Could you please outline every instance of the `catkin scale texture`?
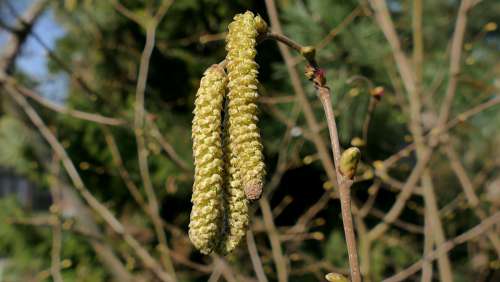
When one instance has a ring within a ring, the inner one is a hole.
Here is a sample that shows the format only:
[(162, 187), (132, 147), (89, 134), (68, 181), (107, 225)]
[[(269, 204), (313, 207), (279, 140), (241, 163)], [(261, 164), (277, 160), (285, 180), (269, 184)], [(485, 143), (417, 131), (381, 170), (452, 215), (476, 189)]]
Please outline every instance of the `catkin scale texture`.
[(222, 248), (224, 252), (229, 252), (238, 246), (245, 234), (248, 223), (248, 199), (253, 200), (258, 199), (262, 192), (263, 180), (265, 173), (260, 135), (257, 125), (258, 119), (256, 101), (258, 97), (257, 88), (258, 82), (257, 78), (258, 66), (255, 61), (256, 51), (256, 38), (262, 30), (262, 21), (259, 16), (257, 22), (253, 13), (247, 12), (235, 16), (233, 21), (229, 26), (226, 45), (227, 55), (226, 59), (228, 75), (228, 96), (227, 110), (228, 118), (226, 124), (227, 139), (225, 147), (225, 152), (227, 159), (226, 210), (227, 218), (225, 239)]
[(212, 65), (205, 73), (200, 83), (199, 89), (196, 95), (194, 115), (192, 126), (193, 150), (195, 169), (195, 173), (192, 198), (193, 205), (190, 217), (189, 232), (190, 239), (195, 247), (205, 254), (211, 253), (217, 245), (220, 235), (223, 216), (222, 201), (222, 196), (224, 167), (221, 134), (221, 121), (223, 100), (227, 83), (227, 79), (224, 71), (219, 65)]
[(227, 254), (234, 250), (239, 244), (245, 235), (247, 226), (249, 221), (248, 208), (248, 201), (242, 188), (241, 176), (241, 172), (235, 165), (231, 163), (231, 159), (235, 159), (234, 151), (231, 150), (229, 128), (229, 116), (226, 111), (223, 127), (224, 133), (223, 145), (224, 149), (225, 174), (224, 181), (224, 188), (223, 215), (224, 213), (223, 235), (217, 251), (222, 254)]

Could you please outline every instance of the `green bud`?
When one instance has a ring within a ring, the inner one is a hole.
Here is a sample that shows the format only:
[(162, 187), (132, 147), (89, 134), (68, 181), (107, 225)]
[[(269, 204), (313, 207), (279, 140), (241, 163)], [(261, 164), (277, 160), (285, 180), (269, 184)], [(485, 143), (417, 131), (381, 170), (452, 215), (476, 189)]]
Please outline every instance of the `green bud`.
[(349, 280), (347, 278), (340, 274), (336, 273), (327, 273), (329, 274), (325, 275), (325, 279), (330, 282), (349, 282)]
[(264, 34), (268, 32), (268, 26), (266, 22), (264, 21), (260, 15), (258, 15), (254, 17), (255, 22), (255, 26), (258, 33), (260, 35)]
[(191, 201), (193, 205), (190, 217), (189, 236), (194, 246), (205, 254), (211, 253), (216, 246), (216, 243), (220, 236), (222, 221), (222, 191), (224, 167), (221, 134), (221, 119), (223, 102), (227, 81), (224, 70), (219, 65), (213, 65), (205, 72), (196, 95), (194, 115), (192, 126), (193, 149), (195, 168), (195, 173), (192, 197)]
[(300, 52), (303, 57), (307, 60), (309, 61), (313, 61), (315, 58), (315, 52), (316, 52), (314, 47), (312, 46), (305, 46), (301, 48)]
[(360, 151), (359, 149), (355, 147), (351, 147), (343, 152), (342, 157), (341, 155), (340, 163), (339, 167), (340, 171), (346, 178), (351, 179), (353, 178), (356, 172), (357, 166), (359, 162), (361, 155)]

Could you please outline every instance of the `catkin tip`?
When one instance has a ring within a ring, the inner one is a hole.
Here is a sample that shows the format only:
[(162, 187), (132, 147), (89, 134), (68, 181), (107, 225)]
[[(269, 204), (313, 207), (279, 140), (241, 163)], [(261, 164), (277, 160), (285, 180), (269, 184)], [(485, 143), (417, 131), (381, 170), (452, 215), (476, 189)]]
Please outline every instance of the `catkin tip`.
[(244, 190), (245, 194), (247, 199), (251, 201), (255, 201), (261, 198), (263, 191), (263, 184), (259, 181), (255, 182), (252, 182), (245, 185)]

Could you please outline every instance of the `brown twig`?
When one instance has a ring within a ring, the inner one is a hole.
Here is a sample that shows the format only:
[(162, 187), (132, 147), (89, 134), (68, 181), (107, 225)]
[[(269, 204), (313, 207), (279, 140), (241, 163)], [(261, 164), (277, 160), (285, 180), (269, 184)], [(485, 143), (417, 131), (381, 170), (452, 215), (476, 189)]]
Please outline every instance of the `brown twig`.
[(384, 234), (388, 229), (390, 224), (395, 221), (403, 210), (406, 204), (406, 202), (411, 196), (415, 187), (432, 155), (430, 150), (427, 150), (420, 160), (418, 160), (416, 165), (413, 169), (410, 175), (407, 179), (405, 183), (397, 197), (393, 205), (390, 209), (386, 214), (383, 220), (370, 230), (368, 234), (371, 240), (375, 240)]
[[(445, 125), (444, 129), (438, 133), (435, 133), (436, 137), (440, 138), (442, 134), (446, 134), (449, 130), (458, 125), (464, 122), (482, 112), (486, 110), (496, 106), (500, 104), (500, 97), (496, 97), (483, 103), (477, 105), (459, 114)], [(396, 153), (387, 158), (383, 162), (385, 168), (389, 168), (395, 165), (401, 159), (409, 156), (411, 152), (415, 149), (415, 143), (413, 143), (408, 145)], [(425, 142), (429, 143), (431, 135), (430, 133), (425, 135)]]
[(339, 168), (341, 154), (340, 149), (339, 138), (336, 125), (334, 112), (331, 104), (330, 91), (325, 85), (317, 85), (318, 96), (323, 106), (327, 120), (335, 165), (339, 187), (339, 192), (341, 205), (342, 217), (348, 252), (350, 269), (351, 271), (351, 279), (353, 282), (357, 282), (361, 281), (361, 273), (359, 267), (359, 262), (358, 258), (357, 247), (351, 210), (350, 188), (352, 184), (352, 180), (348, 179), (342, 175)]
[(260, 282), (266, 282), (268, 281), (263, 268), (261, 259), (260, 259), (252, 230), (248, 230), (247, 233), (246, 238), (248, 250), (257, 279)]
[[(24, 35), (34, 33), (31, 29), (33, 23), (38, 17), (30, 17), (29, 21), (17, 15), (14, 9), (10, 3), (6, 2), (8, 6), (17, 17), (20, 22), (24, 22), (22, 26), (23, 31), (17, 29), (13, 31), (9, 40), (6, 46), (16, 48), (6, 48), (2, 53), (0, 59), (2, 63), (0, 70), (0, 78), (4, 78), (11, 74), (11, 70), (9, 66), (13, 65), (27, 37)], [(111, 272), (117, 280), (124, 281), (132, 281), (133, 277), (122, 264), (120, 260), (116, 256), (110, 247), (104, 244), (91, 236), (86, 236), (99, 258)], [(40, 125), (39, 127), (49, 136), (50, 132), (43, 123), (32, 107), (28, 103), (23, 96), (19, 94), (19, 98), (26, 113), (29, 113), (32, 120), (36, 121), (35, 125)], [(77, 218), (87, 224), (86, 228), (95, 232), (90, 235), (99, 234), (96, 225), (91, 216), (84, 207), (79, 207)], [(45, 1), (39, 1), (32, 5), (36, 6)], [(33, 8), (31, 11), (39, 10), (35, 14), (41, 13), (41, 10)], [(66, 189), (62, 190), (70, 194), (73, 192)], [(17, 89), (10, 89), (14, 94)], [(79, 198), (74, 201), (79, 203)], [(9, 88), (7, 92), (9, 95)]]
[[(424, 234), (423, 229), (421, 226), (398, 219), (391, 223), (394, 227), (397, 227), (410, 233), (419, 234)], [(369, 211), (369, 214), (379, 219), (384, 219), (385, 213), (382, 211), (376, 208), (371, 208), (373, 209)]]
[(157, 125), (152, 121), (146, 118), (146, 126), (150, 128), (149, 134), (155, 139), (172, 161), (178, 165), (181, 169), (187, 172), (191, 172), (192, 168), (179, 156), (173, 147), (165, 138), (161, 133)]
[[(457, 177), (463, 189), (464, 194), (467, 201), (470, 207), (476, 215), (480, 220), (484, 220), (487, 216), (485, 211), (479, 206), (480, 202), (479, 198), (476, 194), (472, 182), (467, 173), (458, 156), (457, 152), (453, 149), (452, 144), (443, 147), (443, 149), (450, 161), (451, 168)], [(496, 252), (498, 257), (500, 257), (500, 241), (497, 235), (493, 232), (487, 232), (486, 234), (488, 238), (492, 244)]]
[[(340, 148), (337, 130), (330, 95), (330, 91), (324, 84), (324, 74), (320, 74), (322, 75), (315, 77), (321, 80), (315, 83), (319, 98), (323, 106), (327, 120), (328, 127), (330, 135), (330, 139), (333, 150), (333, 157), (335, 164), (334, 168), (336, 173), (335, 177), (330, 177), (336, 179), (339, 184), (339, 189), (343, 223), (348, 249), (349, 261), (351, 273), (351, 278), (353, 282), (357, 282), (361, 281), (361, 274), (359, 269), (359, 265), (355, 235), (351, 211), (350, 188), (352, 181), (342, 176), (339, 169), (340, 161)], [(274, 1), (270, 0), (266, 0), (266, 6), (271, 19), (272, 26), (277, 29), (278, 33), (269, 33), (268, 37), (274, 39), (303, 54), (304, 48), (300, 45), (282, 34)], [(297, 73), (291, 64), (291, 58), (288, 50), (280, 46), (280, 50), (285, 60), (292, 80), (292, 84), (297, 92), (303, 93), (302, 87)], [(314, 59), (314, 56), (307, 56), (303, 56), (307, 59), (310, 66), (315, 69), (315, 73), (319, 73), (319, 69), (317, 64)], [(304, 107), (304, 111), (307, 117), (306, 108)], [(313, 115), (311, 120), (315, 120)]]
[(8, 74), (11, 73), (14, 65), (15, 59), (18, 55), (26, 39), (32, 31), (32, 28), (40, 16), (45, 10), (49, 1), (45, 0), (40, 0), (34, 2), (26, 11), (22, 16), (19, 16), (10, 2), (6, 1), (5, 4), (17, 18), (13, 28), (5, 29), (13, 34), (3, 47), (2, 55), (0, 58), (0, 70), (1, 70)]
[[(17, 225), (40, 227), (54, 228), (56, 224), (53, 217), (49, 216), (33, 216), (29, 218), (11, 218), (7, 219), (7, 223)], [(63, 223), (65, 226), (64, 230), (69, 231), (75, 234), (83, 237), (87, 239), (98, 241), (103, 241), (104, 238), (85, 229), (80, 227), (74, 226), (74, 224), (67, 224)]]
[(436, 130), (441, 129), (447, 121), (449, 116), (456, 91), (458, 81), (458, 77), (460, 72), (462, 48), (467, 20), (467, 11), (476, 4), (476, 1), (470, 0), (462, 0), (459, 9), (451, 44), (451, 49), (449, 71), (449, 79), (444, 100), (441, 105), (440, 114), (437, 122), (438, 126)]
[(319, 50), (324, 48), (348, 25), (358, 16), (363, 13), (362, 12), (361, 5), (359, 5), (351, 11), (342, 21), (341, 23), (334, 28), (317, 44), (316, 45), (316, 49)]
[(163, 266), (175, 281), (177, 280), (173, 264), (169, 252), (170, 252), (165, 233), (162, 227), (161, 220), (159, 213), (159, 206), (156, 194), (153, 187), (148, 166), (148, 152), (146, 147), (144, 134), (145, 126), (145, 112), (144, 103), (150, 60), (155, 44), (156, 33), (157, 27), (173, 1), (169, 0), (164, 0), (161, 5), (156, 14), (147, 20), (137, 18), (118, 2), (114, 1), (115, 7), (119, 12), (131, 19), (145, 29), (146, 33), (146, 42), (142, 51), (137, 80), (134, 110), (134, 131), (136, 139), (138, 155), (139, 169), (142, 180), (148, 201), (149, 208), (151, 212), (154, 229), (159, 242), (159, 249)]
[[(320, 160), (330, 181), (336, 184), (336, 178), (335, 169), (326, 144), (320, 134), (321, 128), (316, 118), (310, 103), (307, 98), (305, 91), (301, 83), (299, 75), (294, 65), (292, 56), (285, 45), (278, 44), (280, 52), (283, 58), (289, 74), (294, 92), (303, 111), (306, 122), (310, 131), (310, 138), (316, 149)], [(297, 222), (293, 231), (304, 231), (306, 226), (305, 224), (309, 219), (314, 217), (317, 213), (323, 209), (329, 201), (331, 192), (327, 191), (313, 207), (306, 213), (307, 215)], [(271, 23), (272, 29), (278, 34), (283, 34), (274, 1), (272, 0), (265, 0), (266, 6)], [(295, 47), (300, 51), (300, 45), (295, 42)], [(303, 134), (307, 134), (305, 130)]]
[(119, 173), (127, 188), (137, 204), (142, 207), (145, 211), (149, 211), (144, 198), (136, 184), (132, 180), (128, 171), (124, 166), (122, 158), (114, 137), (108, 128), (102, 126), (102, 130), (104, 134), (105, 140), (110, 150), (113, 161), (118, 169)]
[(259, 204), (263, 215), (264, 223), (271, 245), (272, 253), (276, 266), (278, 277), (278, 281), (283, 282), (288, 281), (287, 267), (287, 263), (282, 251), (281, 244), (276, 227), (273, 220), (272, 211), (266, 197), (264, 197), (259, 200)]
[[(424, 238), (423, 255), (424, 257), (428, 255), (433, 249), (433, 244), (432, 227), (431, 220), (429, 215), (425, 215), (424, 220)], [(432, 262), (424, 262), (422, 266), (422, 272), (421, 281), (424, 282), (432, 282), (433, 266)], [(427, 210), (424, 212), (428, 212)]]
[(52, 205), (52, 210), (54, 219), (54, 224), (52, 227), (52, 239), (51, 260), (51, 264), (50, 271), (54, 282), (63, 282), (61, 271), (61, 267), (60, 263), (61, 259), (62, 232), (60, 216), (61, 216), (60, 210), (61, 202), (61, 194), (59, 185), (58, 181), (54, 181), (54, 178), (59, 178), (60, 170), (59, 162), (58, 158), (54, 156), (51, 162), (51, 173), (50, 190), (53, 204)]
[(122, 224), (116, 218), (107, 207), (98, 201), (90, 192), (85, 185), (78, 172), (63, 146), (48, 128), (35, 110), (31, 106), (23, 96), (10, 86), (6, 85), (5, 88), (8, 95), (21, 107), (32, 122), (38, 129), (41, 134), (51, 147), (57, 156), (61, 160), (64, 167), (75, 187), (80, 193), (90, 207), (105, 220), (105, 221), (116, 233), (121, 235), (126, 243), (133, 249), (139, 258), (143, 261), (144, 265), (152, 271), (157, 277), (166, 282), (173, 281), (170, 275), (162, 270), (160, 265), (156, 261), (131, 235), (127, 233)]
[(119, 118), (113, 118), (104, 116), (97, 114), (85, 112), (68, 108), (68, 107), (54, 103), (44, 98), (37, 93), (19, 84), (18, 84), (16, 80), (9, 76), (4, 79), (0, 78), (0, 82), (3, 82), (7, 84), (11, 84), (20, 93), (26, 96), (31, 98), (41, 105), (53, 111), (60, 113), (65, 114), (78, 119), (94, 122), (100, 124), (108, 125), (113, 126), (123, 126), (128, 122)]
[(395, 275), (391, 277), (384, 279), (383, 282), (392, 282), (405, 281), (412, 275), (420, 270), (422, 266), (424, 261), (433, 261), (438, 257), (440, 253), (447, 253), (455, 247), (466, 242), (474, 239), (486, 232), (495, 225), (498, 225), (500, 222), (500, 212), (497, 212), (484, 220), (479, 224), (469, 230), (454, 238), (445, 242), (444, 244), (440, 245), (433, 251), (420, 260), (413, 264), (409, 267)]
[[(443, 244), (446, 240), (441, 220), (439, 216), (439, 213), (436, 196), (434, 191), (434, 187), (430, 170), (426, 168), (422, 177), (422, 182), (424, 194), (425, 208), (426, 209), (425, 216), (431, 217), (429, 220), (432, 226), (433, 232), (429, 233), (434, 237), (434, 242), (437, 246)], [(450, 261), (446, 253), (440, 253), (438, 259), (439, 273), (441, 281), (453, 281), (453, 276)]]
[(364, 217), (367, 215), (373, 206), (374, 203), (380, 189), (381, 183), (380, 181), (376, 179), (372, 185), (367, 189), (369, 196), (368, 198), (361, 207), (358, 212), (359, 216)]
[(370, 125), (374, 111), (378, 102), (377, 98), (370, 96), (369, 104), (368, 106), (367, 113), (366, 113), (362, 128), (362, 138), (366, 147), (368, 144), (368, 133), (370, 126)]

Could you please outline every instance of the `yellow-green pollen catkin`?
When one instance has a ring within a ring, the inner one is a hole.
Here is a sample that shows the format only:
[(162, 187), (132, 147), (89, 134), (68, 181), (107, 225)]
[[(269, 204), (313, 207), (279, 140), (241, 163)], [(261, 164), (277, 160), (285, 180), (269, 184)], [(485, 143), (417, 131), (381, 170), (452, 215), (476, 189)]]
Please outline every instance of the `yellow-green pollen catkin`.
[(226, 59), (228, 74), (228, 98), (227, 111), (228, 117), (226, 128), (228, 136), (225, 151), (227, 158), (227, 183), (226, 188), (227, 207), (226, 238), (221, 249), (228, 253), (238, 246), (245, 234), (248, 223), (248, 200), (254, 200), (260, 198), (265, 174), (265, 169), (259, 130), (257, 126), (258, 121), (256, 100), (258, 96), (257, 89), (258, 82), (257, 78), (258, 66), (255, 61), (256, 51), (256, 37), (267, 30), (267, 26), (259, 16), (255, 17), (252, 12), (235, 15), (233, 22), (229, 26), (226, 48), (228, 53)]
[(205, 254), (211, 253), (217, 245), (218, 240), (220, 239), (223, 214), (222, 203), (222, 196), (224, 167), (221, 134), (221, 120), (223, 100), (227, 83), (227, 79), (224, 71), (219, 65), (212, 65), (205, 73), (201, 81), (199, 89), (196, 95), (194, 115), (192, 126), (193, 149), (195, 168), (195, 176), (191, 201), (193, 205), (190, 217), (189, 236), (194, 246)]
[(255, 17), (253, 13), (247, 11), (243, 14), (236, 15), (233, 22), (229, 26), (226, 49), (228, 53), (226, 58), (229, 82), (228, 104), (229, 122), (229, 142), (235, 157), (231, 159), (236, 167), (241, 171), (241, 181), (248, 198), (254, 200), (259, 197), (262, 191), (263, 181), (265, 174), (265, 168), (263, 160), (262, 147), (259, 130), (257, 125), (258, 119), (257, 114), (258, 110), (256, 103), (258, 96), (257, 88), (258, 84), (257, 76), (259, 67), (255, 61), (256, 51), (256, 37), (267, 28), (260, 16)]
[(225, 169), (223, 201), (223, 234), (218, 248), (218, 252), (225, 255), (234, 250), (239, 244), (245, 235), (247, 226), (249, 221), (248, 206), (248, 201), (242, 187), (241, 180), (241, 171), (231, 164), (231, 159), (235, 159), (234, 153), (231, 149), (229, 141), (229, 130), (228, 126), (229, 120), (229, 115), (226, 114), (223, 125), (223, 142)]

